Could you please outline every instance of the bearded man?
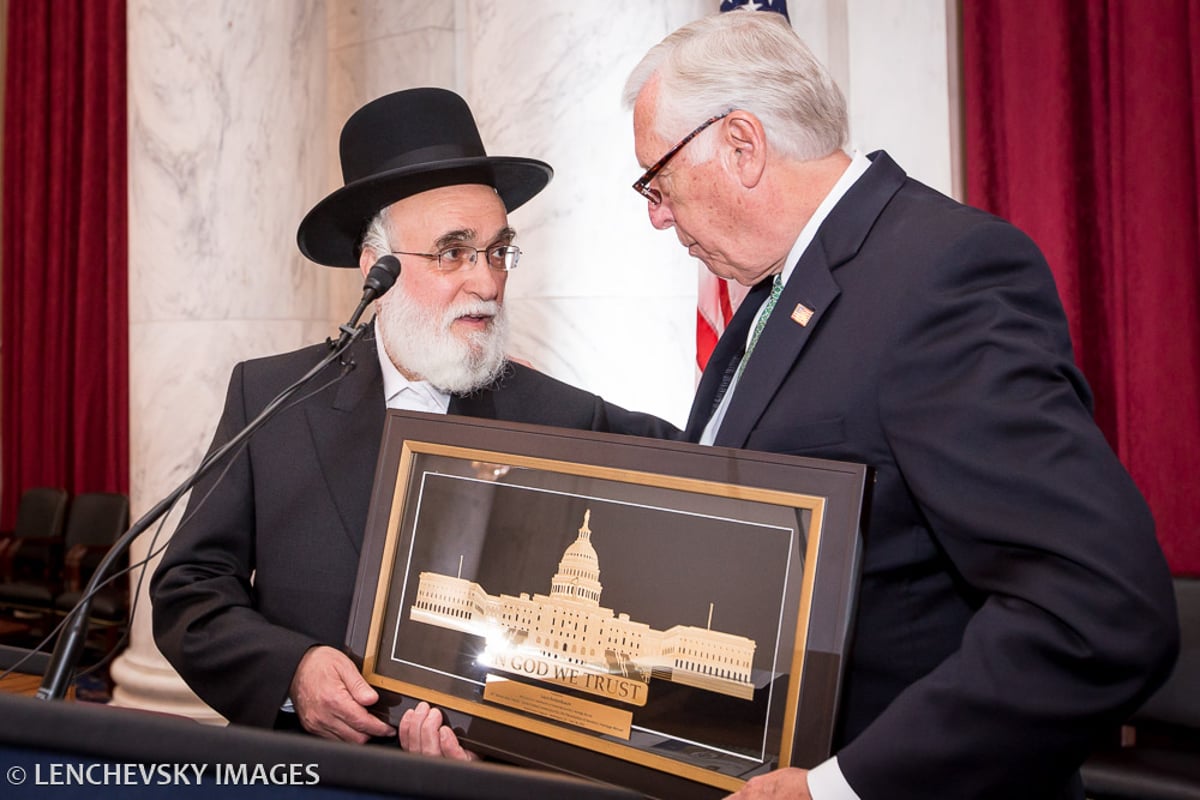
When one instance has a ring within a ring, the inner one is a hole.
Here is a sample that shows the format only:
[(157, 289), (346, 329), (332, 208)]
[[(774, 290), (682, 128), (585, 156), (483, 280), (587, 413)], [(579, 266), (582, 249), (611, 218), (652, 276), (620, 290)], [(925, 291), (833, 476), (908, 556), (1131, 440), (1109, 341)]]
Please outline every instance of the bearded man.
[[(504, 293), (507, 277), (522, 255), (506, 215), (546, 186), (553, 170), (533, 158), (487, 157), (468, 106), (456, 94), (440, 89), (413, 89), (376, 99), (352, 115), (342, 130), (340, 149), (345, 185), (314, 206), (299, 227), (298, 246), (307, 257), (327, 266), (371, 268), (385, 254), (399, 257), (403, 269), (390, 292), (376, 302), (376, 324), (343, 359), (357, 366), (339, 381), (337, 363), (312, 384), (320, 389), (272, 419), (225, 468), (212, 471), (193, 491), (185, 519), (176, 532), (151, 584), (156, 642), (163, 653), (200, 698), (234, 723), (305, 731), (329, 738), (360, 742), (397, 732), (367, 709), (379, 699), (340, 647), (344, 638), (386, 408), (396, 408), (661, 437), (678, 432), (653, 416), (635, 414), (506, 359)], [(212, 449), (231, 439), (275, 396), (318, 363), (329, 348), (324, 344), (236, 365)]]

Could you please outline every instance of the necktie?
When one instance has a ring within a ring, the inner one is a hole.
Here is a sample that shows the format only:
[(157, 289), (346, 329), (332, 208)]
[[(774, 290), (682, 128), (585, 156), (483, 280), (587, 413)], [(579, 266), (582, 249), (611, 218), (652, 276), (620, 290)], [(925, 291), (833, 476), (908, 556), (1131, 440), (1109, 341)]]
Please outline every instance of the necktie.
[(774, 278), (771, 292), (763, 304), (753, 330), (745, 352), (739, 364), (736, 376), (739, 379), (776, 303), (781, 295), (783, 286), (781, 275), (777, 274)]

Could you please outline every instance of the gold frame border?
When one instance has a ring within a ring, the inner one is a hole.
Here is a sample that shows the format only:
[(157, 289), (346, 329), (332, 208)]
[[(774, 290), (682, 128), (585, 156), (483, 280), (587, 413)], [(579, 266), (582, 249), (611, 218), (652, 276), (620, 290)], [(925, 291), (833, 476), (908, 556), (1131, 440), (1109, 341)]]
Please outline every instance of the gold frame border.
[(779, 751), (779, 767), (790, 766), (800, 689), (804, 676), (807, 632), (826, 501), (818, 496), (690, 478), (485, 450), (430, 442), (406, 440), (401, 451), (364, 656), (363, 674), (369, 683), (408, 696), (493, 721), (696, 782), (731, 791), (741, 789), (745, 781), (629, 746), (622, 745), (553, 724), (376, 673), (386, 597), (391, 587), (401, 519), (415, 456), (428, 454), (606, 480), (785, 506), (809, 511), (811, 515), (801, 587), (801, 597), (791, 661), (793, 679), (789, 681)]

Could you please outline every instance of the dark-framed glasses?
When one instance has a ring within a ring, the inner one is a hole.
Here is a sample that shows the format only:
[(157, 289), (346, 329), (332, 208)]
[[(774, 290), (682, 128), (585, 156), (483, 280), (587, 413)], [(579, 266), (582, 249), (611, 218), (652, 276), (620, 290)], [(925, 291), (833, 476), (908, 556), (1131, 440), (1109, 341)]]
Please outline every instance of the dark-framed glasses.
[(662, 203), (662, 194), (658, 189), (648, 186), (651, 182), (675, 155), (687, 144), (709, 126), (732, 113), (733, 108), (723, 113), (709, 118), (671, 148), (634, 183), (632, 188), (656, 206)]
[(428, 253), (397, 251), (389, 251), (393, 254), (417, 256), (435, 261), (434, 267), (440, 272), (452, 272), (469, 265), (475, 265), (479, 253), (483, 253), (489, 268), (498, 271), (510, 271), (517, 266), (521, 253), (520, 248), (515, 245), (494, 245), (484, 248), (477, 248), (457, 244), (448, 246), (435, 253)]

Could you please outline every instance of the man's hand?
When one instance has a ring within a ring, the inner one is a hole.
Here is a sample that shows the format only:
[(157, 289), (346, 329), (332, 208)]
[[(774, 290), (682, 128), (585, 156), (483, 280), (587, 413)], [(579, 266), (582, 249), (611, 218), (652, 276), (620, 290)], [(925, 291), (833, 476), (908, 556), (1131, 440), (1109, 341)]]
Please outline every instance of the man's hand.
[(337, 649), (327, 646), (317, 646), (309, 649), (302, 658), (293, 677), (290, 689), (290, 695), (301, 723), (308, 732), (326, 738), (362, 743), (373, 736), (390, 736), (396, 731), (392, 726), (369, 713), (366, 708), (379, 700), (377, 692), (366, 683), (351, 660)]
[(407, 710), (402, 717), (398, 726), (400, 746), (406, 751), (427, 755), (467, 761), (478, 760), (478, 755), (463, 748), (451, 728), (443, 724), (442, 712), (422, 701), (415, 708)]
[(728, 800), (790, 800), (811, 800), (807, 782), (807, 770), (795, 768), (785, 768), (752, 778), (736, 793), (729, 796)]

